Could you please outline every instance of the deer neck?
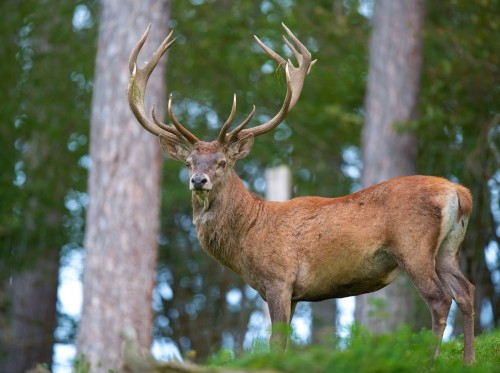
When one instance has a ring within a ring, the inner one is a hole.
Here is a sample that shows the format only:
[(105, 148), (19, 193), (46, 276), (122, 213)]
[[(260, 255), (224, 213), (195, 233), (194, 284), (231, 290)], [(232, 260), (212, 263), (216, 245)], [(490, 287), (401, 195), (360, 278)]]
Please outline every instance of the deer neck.
[(234, 211), (243, 209), (245, 205), (252, 202), (255, 198), (245, 187), (242, 181), (233, 169), (220, 184), (217, 188), (203, 194), (192, 192), (193, 222), (195, 225), (202, 224), (216, 217), (220, 219), (220, 214), (231, 215)]
[(223, 181), (216, 192), (210, 192), (201, 198), (194, 193), (192, 197), (193, 211), (193, 222), (196, 226), (200, 243), (205, 251), (214, 257), (220, 262), (239, 273), (238, 263), (235, 262), (236, 254), (242, 250), (242, 242), (253, 220), (251, 215), (255, 209), (262, 201), (246, 189), (241, 179), (233, 171), (228, 175), (228, 179)]

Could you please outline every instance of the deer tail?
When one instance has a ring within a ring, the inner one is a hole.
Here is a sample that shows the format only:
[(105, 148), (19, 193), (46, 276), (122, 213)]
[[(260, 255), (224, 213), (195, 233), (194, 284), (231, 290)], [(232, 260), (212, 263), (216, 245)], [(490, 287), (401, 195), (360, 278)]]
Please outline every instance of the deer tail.
[(471, 215), (473, 204), (472, 196), (469, 190), (461, 185), (457, 185), (457, 194), (459, 207), (458, 211), (457, 220), (458, 223), (464, 215), (467, 219)]

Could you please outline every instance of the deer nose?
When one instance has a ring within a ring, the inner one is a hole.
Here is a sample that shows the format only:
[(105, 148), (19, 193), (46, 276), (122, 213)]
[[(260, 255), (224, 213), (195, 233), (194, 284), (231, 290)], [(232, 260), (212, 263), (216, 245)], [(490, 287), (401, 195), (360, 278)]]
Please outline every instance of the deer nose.
[(206, 174), (200, 173), (196, 173), (192, 175), (191, 180), (191, 189), (196, 190), (203, 190), (208, 188), (206, 188), (208, 181), (208, 177)]

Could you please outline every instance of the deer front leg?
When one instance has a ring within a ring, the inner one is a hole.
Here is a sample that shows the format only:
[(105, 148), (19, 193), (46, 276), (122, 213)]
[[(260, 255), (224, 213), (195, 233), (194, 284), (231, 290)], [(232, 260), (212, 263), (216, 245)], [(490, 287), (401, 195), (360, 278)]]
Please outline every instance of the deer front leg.
[(290, 322), (295, 308), (296, 302), (291, 302), (291, 290), (280, 288), (273, 288), (266, 291), (266, 297), (272, 325), (270, 343), (271, 350), (285, 351), (288, 339)]

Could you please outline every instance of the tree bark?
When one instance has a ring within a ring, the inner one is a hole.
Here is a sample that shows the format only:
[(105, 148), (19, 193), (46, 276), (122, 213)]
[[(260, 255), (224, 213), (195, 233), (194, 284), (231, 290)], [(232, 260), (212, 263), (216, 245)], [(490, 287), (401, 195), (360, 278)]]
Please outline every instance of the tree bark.
[(5, 356), (0, 357), (0, 372), (13, 373), (24, 372), (40, 363), (45, 363), (50, 367), (52, 363), (54, 336), (54, 331), (56, 324), (56, 308), (59, 260), (58, 253), (54, 251), (43, 259), (39, 259), (36, 264), (36, 268), (31, 268), (19, 274), (15, 274), (7, 281), (4, 292), (0, 301), (8, 310), (8, 326), (4, 328), (0, 340), (1, 349)]
[[(415, 133), (411, 129), (411, 120), (415, 119), (419, 91), (422, 60), (422, 37), (424, 18), (424, 0), (406, 0), (402, 1), (378, 0), (375, 7), (373, 31), (370, 47), (370, 59), (368, 85), (365, 105), (366, 113), (362, 139), (363, 167), (361, 182), (364, 187), (398, 176), (415, 174), (417, 146)], [(367, 294), (357, 297), (355, 317), (356, 321), (365, 325), (375, 332), (392, 332), (399, 324), (412, 322), (413, 296), (409, 296), (411, 287), (406, 277), (399, 279), (393, 284), (373, 294)]]
[[(135, 332), (140, 348), (149, 350), (152, 338), (153, 313), (152, 306), (152, 293), (155, 282), (160, 199), (161, 153), (156, 139), (139, 125), (129, 109), (125, 92), (129, 77), (128, 63), (130, 52), (151, 21), (153, 25), (148, 40), (138, 61), (149, 61), (153, 52), (167, 35), (170, 12), (170, 1), (102, 0), (94, 92), (92, 106), (90, 155), (92, 162), (89, 178), (89, 206), (86, 218), (84, 284), (84, 303), (77, 341), (78, 355), (84, 354), (93, 364), (93, 371), (105, 371), (119, 368), (121, 364), (122, 333), (127, 330)], [(159, 64), (150, 80), (148, 91), (160, 113), (165, 112), (165, 58)], [(146, 105), (150, 107), (152, 102), (146, 98)]]
[(335, 341), (336, 331), (337, 308), (335, 299), (331, 299), (318, 302), (312, 302), (310, 303), (312, 311), (312, 343), (316, 344)]

